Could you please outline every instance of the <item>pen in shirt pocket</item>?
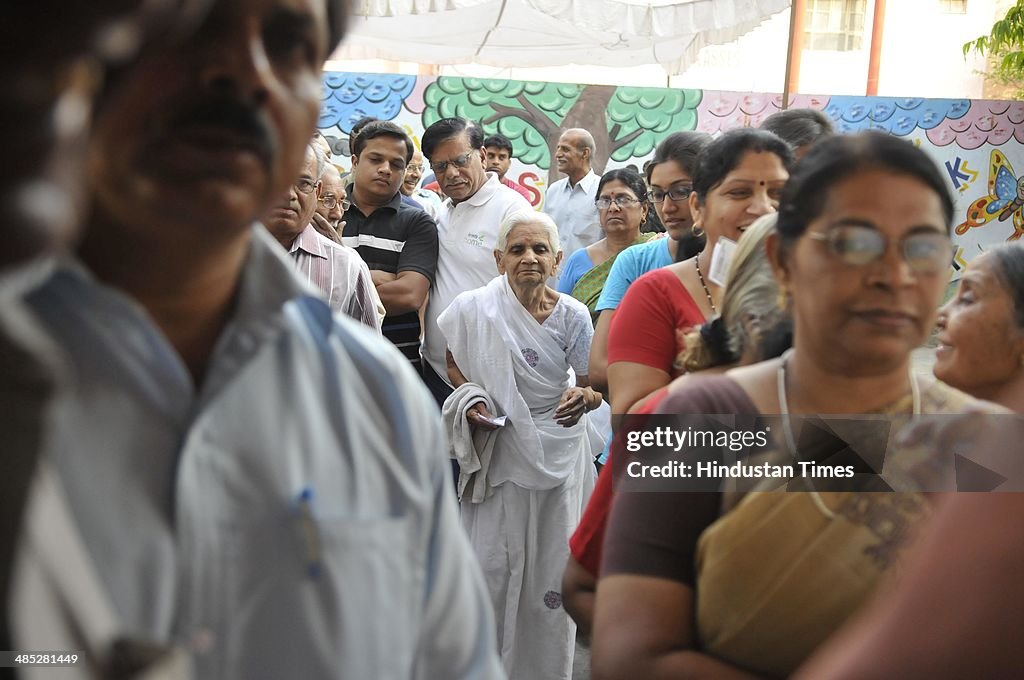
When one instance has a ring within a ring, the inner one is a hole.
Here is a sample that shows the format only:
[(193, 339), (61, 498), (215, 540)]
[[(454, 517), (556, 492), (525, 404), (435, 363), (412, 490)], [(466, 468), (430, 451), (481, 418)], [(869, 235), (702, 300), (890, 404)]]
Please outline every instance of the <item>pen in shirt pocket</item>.
[(306, 566), (308, 575), (313, 579), (319, 578), (321, 570), (321, 551), (319, 531), (312, 512), (313, 492), (312, 487), (305, 487), (299, 493), (297, 499), (297, 508), (302, 525), (306, 547)]

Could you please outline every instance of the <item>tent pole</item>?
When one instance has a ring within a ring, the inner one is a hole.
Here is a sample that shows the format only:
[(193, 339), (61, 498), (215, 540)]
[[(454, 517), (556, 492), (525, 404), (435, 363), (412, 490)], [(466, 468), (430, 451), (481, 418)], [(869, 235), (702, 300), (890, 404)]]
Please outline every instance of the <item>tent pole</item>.
[(791, 7), (791, 13), (785, 78), (782, 109), (788, 109), (791, 92), (799, 91), (799, 84), (801, 61), (803, 46), (804, 23), (806, 11), (806, 0), (793, 0)]
[(869, 60), (866, 94), (872, 96), (878, 95), (879, 76), (884, 29), (886, 5), (886, 0), (875, 0)]

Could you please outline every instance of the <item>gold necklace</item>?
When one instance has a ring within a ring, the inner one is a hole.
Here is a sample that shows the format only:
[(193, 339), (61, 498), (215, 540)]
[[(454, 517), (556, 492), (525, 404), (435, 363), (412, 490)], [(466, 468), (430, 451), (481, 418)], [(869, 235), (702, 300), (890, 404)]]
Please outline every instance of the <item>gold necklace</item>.
[(706, 284), (699, 266), (699, 255), (694, 258), (695, 268), (701, 285), (707, 297), (707, 299), (713, 314), (717, 314), (717, 310), (712, 298), (711, 294)]

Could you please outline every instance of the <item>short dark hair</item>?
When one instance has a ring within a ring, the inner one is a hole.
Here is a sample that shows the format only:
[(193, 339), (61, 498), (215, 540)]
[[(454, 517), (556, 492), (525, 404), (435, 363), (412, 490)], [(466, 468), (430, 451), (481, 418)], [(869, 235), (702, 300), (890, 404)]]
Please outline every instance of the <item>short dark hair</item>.
[(374, 121), (362, 128), (352, 141), (352, 154), (359, 158), (368, 141), (380, 137), (390, 137), (398, 139), (404, 142), (406, 149), (406, 164), (410, 161), (414, 153), (414, 145), (408, 134), (396, 124), (389, 121)]
[(474, 149), (483, 148), (483, 132), (480, 126), (473, 121), (463, 118), (451, 117), (438, 120), (426, 129), (421, 139), (421, 149), (424, 156), (429, 162), (433, 153), (441, 143), (460, 134), (464, 131), (468, 134), (470, 147)]
[(379, 120), (378, 118), (371, 116), (363, 116), (352, 125), (350, 133), (350, 139), (353, 139), (368, 125)]
[(713, 139), (708, 133), (695, 131), (684, 131), (674, 133), (665, 138), (656, 148), (653, 158), (645, 164), (644, 171), (649, 184), (654, 167), (659, 164), (671, 161), (676, 162), (682, 170), (692, 177), (694, 175), (699, 154)]
[(606, 184), (613, 181), (619, 181), (626, 185), (636, 196), (643, 205), (648, 202), (647, 188), (642, 176), (635, 170), (627, 167), (610, 170), (604, 173), (600, 179), (597, 189), (596, 195), (600, 194)]
[(767, 152), (777, 155), (788, 172), (794, 164), (794, 154), (789, 144), (771, 132), (752, 128), (738, 128), (726, 132), (706, 145), (700, 153), (693, 174), (693, 190), (697, 195), (698, 201), (703, 204), (709, 192), (721, 183), (727, 174), (733, 170), (748, 152)]
[(505, 136), (501, 134), (492, 134), (484, 139), (483, 144), (483, 148), (488, 148), (495, 147), (495, 148), (507, 150), (510, 156), (512, 155), (514, 150), (511, 141)]
[(780, 202), (777, 229), (783, 245), (791, 244), (801, 237), (809, 225), (821, 214), (833, 186), (861, 171), (878, 169), (915, 178), (934, 191), (941, 201), (947, 230), (952, 222), (954, 205), (947, 186), (947, 181), (929, 156), (910, 142), (880, 131), (866, 131), (853, 135), (835, 135), (814, 145), (797, 166), (783, 190)]
[(1001, 244), (984, 252), (992, 255), (996, 263), (995, 272), (997, 277), (1011, 297), (1014, 309), (1014, 318), (1018, 327), (1024, 328), (1024, 242), (1013, 242)]
[(770, 115), (761, 123), (760, 128), (776, 134), (795, 148), (807, 146), (834, 134), (834, 125), (831, 119), (821, 111), (808, 108), (785, 109)]

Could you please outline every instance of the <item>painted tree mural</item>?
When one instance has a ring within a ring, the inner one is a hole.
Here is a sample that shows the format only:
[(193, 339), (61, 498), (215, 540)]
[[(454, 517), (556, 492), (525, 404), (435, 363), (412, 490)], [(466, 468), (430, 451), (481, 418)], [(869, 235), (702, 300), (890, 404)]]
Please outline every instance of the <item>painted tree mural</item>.
[(594, 171), (602, 174), (609, 159), (623, 161), (649, 154), (660, 140), (672, 132), (695, 129), (697, 122), (697, 108), (701, 101), (702, 91), (513, 81), (466, 78), (440, 77), (427, 88), (424, 94), (423, 126), (427, 127), (441, 118), (456, 116), (473, 119), (481, 124), (486, 134), (500, 133), (512, 140), (516, 158), (526, 164), (534, 164), (549, 171), (549, 183), (558, 178), (552, 159), (562, 130), (575, 127), (587, 129), (594, 135), (596, 146), (593, 162)]

